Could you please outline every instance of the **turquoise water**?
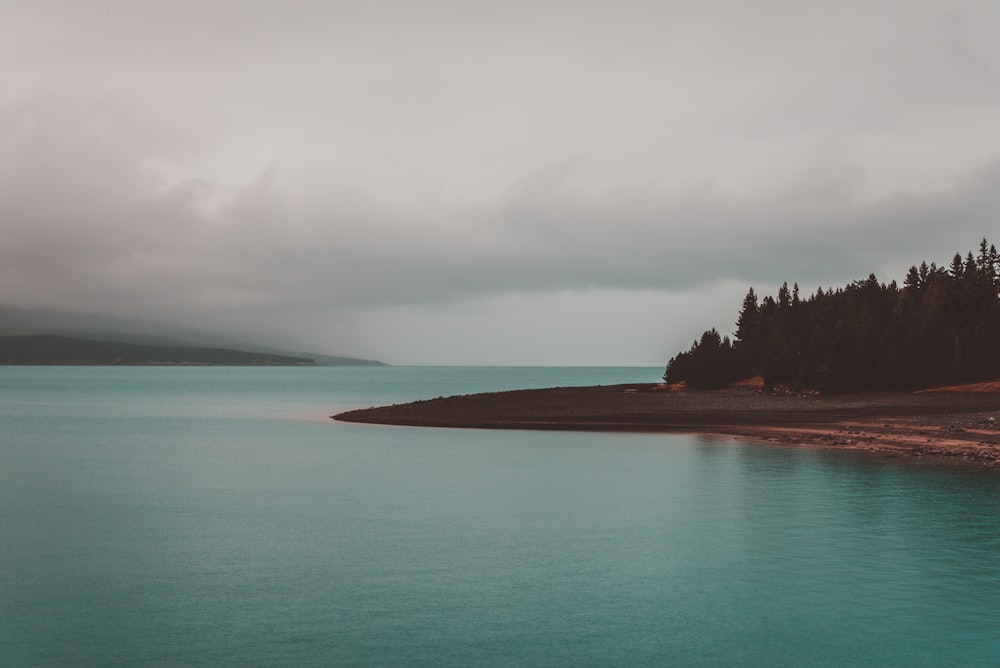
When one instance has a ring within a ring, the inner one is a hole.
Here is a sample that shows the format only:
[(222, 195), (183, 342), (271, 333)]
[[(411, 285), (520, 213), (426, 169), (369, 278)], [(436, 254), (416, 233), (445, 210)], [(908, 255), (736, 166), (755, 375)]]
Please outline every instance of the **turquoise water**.
[(1000, 665), (1000, 475), (933, 468), (871, 458), (686, 436), (418, 429), (339, 424), (325, 418), (336, 410), (433, 396), (517, 387), (655, 381), (662, 369), (352, 368), (194, 368), (0, 367), (0, 665), (576, 665), (881, 666)]

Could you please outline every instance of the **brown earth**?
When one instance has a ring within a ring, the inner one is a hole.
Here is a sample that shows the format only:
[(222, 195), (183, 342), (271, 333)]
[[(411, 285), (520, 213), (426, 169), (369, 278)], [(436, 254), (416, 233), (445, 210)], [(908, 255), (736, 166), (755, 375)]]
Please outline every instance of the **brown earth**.
[(628, 385), (525, 390), (457, 396), (346, 412), (332, 417), (341, 421), (407, 426), (512, 429), (712, 433), (748, 437), (773, 443), (873, 452), (888, 457), (906, 456), (936, 463), (963, 463), (990, 468), (1000, 468), (1000, 394), (973, 390), (965, 393), (952, 388), (942, 392), (882, 393), (834, 396), (769, 392), (751, 386), (712, 391), (698, 391), (659, 385), (638, 384)]
[(1000, 394), (1000, 381), (995, 380), (968, 384), (946, 386), (915, 391), (917, 394), (926, 393), (941, 393), (945, 392), (949, 393), (972, 394)]

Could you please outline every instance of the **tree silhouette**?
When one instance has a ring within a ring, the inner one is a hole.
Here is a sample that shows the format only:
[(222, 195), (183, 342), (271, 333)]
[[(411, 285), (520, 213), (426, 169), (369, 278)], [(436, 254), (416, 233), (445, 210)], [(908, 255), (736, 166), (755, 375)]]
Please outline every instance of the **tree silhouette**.
[(901, 289), (895, 282), (881, 283), (874, 274), (836, 290), (819, 288), (814, 295), (802, 299), (797, 283), (790, 290), (786, 281), (775, 297), (767, 296), (760, 300), (751, 286), (742, 303), (732, 342), (713, 329), (669, 361), (663, 378), (669, 382), (685, 381), (692, 388), (707, 389), (719, 387), (741, 378), (761, 374), (767, 386), (782, 385), (833, 392), (913, 388), (943, 383), (980, 380), (1000, 376), (1000, 254), (984, 237), (976, 253), (955, 254), (947, 269), (923, 262), (909, 268)]

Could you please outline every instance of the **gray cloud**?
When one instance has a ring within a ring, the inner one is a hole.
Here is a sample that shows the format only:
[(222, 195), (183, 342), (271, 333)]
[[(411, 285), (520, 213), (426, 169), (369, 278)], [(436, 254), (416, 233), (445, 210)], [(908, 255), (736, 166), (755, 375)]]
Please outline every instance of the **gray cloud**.
[(3, 143), (0, 187), (5, 205), (4, 298), (64, 306), (114, 296), (130, 309), (154, 306), (254, 307), (299, 302), (325, 307), (442, 303), (510, 292), (543, 292), (592, 288), (684, 290), (722, 279), (769, 283), (786, 279), (814, 282), (879, 271), (896, 261), (967, 248), (989, 232), (1000, 208), (1000, 162), (975, 170), (945, 190), (917, 194), (903, 193), (866, 202), (854, 201), (842, 170), (807, 170), (788, 188), (743, 197), (708, 187), (668, 193), (626, 188), (595, 195), (573, 188), (574, 162), (523, 180), (496, 201), (469, 207), (396, 210), (346, 186), (334, 187), (305, 210), (291, 206), (267, 170), (211, 212), (200, 205), (220, 194), (208, 183), (186, 180), (170, 185), (145, 165), (163, 157), (157, 146), (133, 129), (144, 125), (106, 106), (94, 107), (72, 100), (43, 98), (8, 107), (0, 116), (0, 139)]
[[(50, 3), (9, 4), (0, 10), (0, 72), (10, 83), (0, 94), (0, 303), (142, 315), (208, 326), (259, 328), (274, 337), (307, 325), (345, 351), (374, 338), (365, 320), (391, 329), (389, 314), (446, 328), (517, 295), (534, 302), (512, 318), (537, 318), (538, 304), (601, 308), (616, 294), (696, 295), (723, 285), (754, 284), (767, 291), (786, 279), (808, 290), (876, 273), (891, 279), (922, 258), (943, 262), (993, 233), (1000, 208), (1000, 86), (1000, 10), (982, 3), (757, 3), (751, 7), (679, 3), (273, 3)], [(514, 349), (496, 359), (518, 360)]]

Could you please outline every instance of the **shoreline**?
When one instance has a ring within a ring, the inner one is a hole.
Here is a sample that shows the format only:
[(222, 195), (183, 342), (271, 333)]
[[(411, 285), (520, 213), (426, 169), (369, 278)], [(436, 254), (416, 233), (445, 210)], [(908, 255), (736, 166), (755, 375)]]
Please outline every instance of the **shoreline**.
[(733, 388), (709, 391), (673, 390), (654, 384), (623, 385), (522, 390), (454, 396), (344, 412), (330, 417), (338, 421), (387, 425), (456, 428), (713, 434), (752, 438), (760, 443), (880, 454), (942, 464), (962, 464), (1000, 470), (1000, 394), (947, 392), (877, 393), (834, 396), (776, 394), (752, 388)]

